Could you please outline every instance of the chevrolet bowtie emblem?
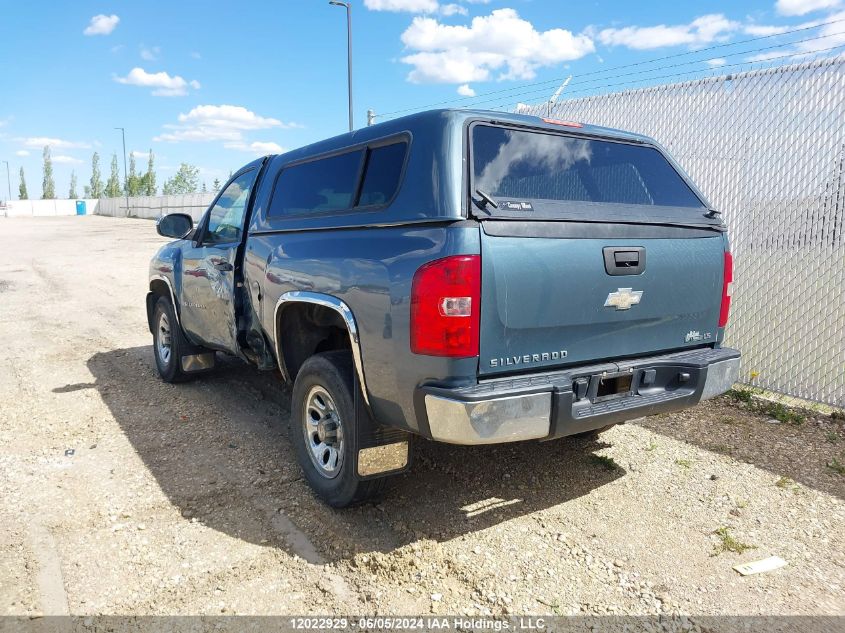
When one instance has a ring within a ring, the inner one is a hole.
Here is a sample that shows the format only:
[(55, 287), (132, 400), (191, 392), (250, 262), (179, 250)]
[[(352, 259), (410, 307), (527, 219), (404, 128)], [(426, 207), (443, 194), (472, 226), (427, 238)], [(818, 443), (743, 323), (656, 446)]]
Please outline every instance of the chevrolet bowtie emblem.
[(604, 304), (605, 307), (614, 307), (618, 310), (629, 310), (631, 306), (639, 304), (643, 295), (643, 291), (633, 291), (632, 288), (619, 288), (617, 291), (609, 293)]

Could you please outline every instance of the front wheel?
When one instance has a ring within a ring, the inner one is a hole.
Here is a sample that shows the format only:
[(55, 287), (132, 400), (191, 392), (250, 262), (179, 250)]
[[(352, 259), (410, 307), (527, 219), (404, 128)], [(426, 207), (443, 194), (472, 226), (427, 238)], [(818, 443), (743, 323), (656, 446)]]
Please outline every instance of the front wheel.
[(156, 366), (159, 374), (164, 381), (170, 383), (184, 381), (189, 377), (181, 368), (181, 357), (187, 347), (187, 343), (182, 332), (173, 307), (169, 299), (160, 296), (156, 304), (153, 320), (153, 344)]
[(357, 422), (355, 410), (353, 373), (351, 353), (341, 351), (317, 354), (306, 360), (297, 375), (293, 388), (289, 434), (300, 466), (306, 479), (313, 490), (331, 506), (340, 508), (364, 501), (378, 494), (384, 486), (384, 478), (361, 481), (354, 469)]

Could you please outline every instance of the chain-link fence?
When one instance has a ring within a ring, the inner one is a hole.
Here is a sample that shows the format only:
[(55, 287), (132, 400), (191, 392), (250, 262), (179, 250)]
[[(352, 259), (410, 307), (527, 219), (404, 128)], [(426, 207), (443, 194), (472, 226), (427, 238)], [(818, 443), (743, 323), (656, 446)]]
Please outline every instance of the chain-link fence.
[(728, 222), (735, 261), (735, 278), (731, 319), (726, 343), (743, 350), (742, 380), (771, 390), (845, 407), (845, 161), (845, 60), (841, 57), (563, 101), (550, 108), (548, 104), (518, 108), (523, 112), (619, 128), (649, 135), (665, 145)]

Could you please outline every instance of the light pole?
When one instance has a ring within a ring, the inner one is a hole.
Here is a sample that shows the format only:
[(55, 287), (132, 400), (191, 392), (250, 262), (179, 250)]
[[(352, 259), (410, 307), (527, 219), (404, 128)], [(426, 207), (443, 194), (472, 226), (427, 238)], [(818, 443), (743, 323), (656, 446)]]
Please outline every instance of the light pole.
[(349, 2), (344, 2), (337, 0), (330, 0), (329, 3), (331, 5), (344, 7), (346, 9), (347, 21), (347, 49), (348, 83), (348, 101), (349, 131), (353, 132), (353, 107), (352, 84), (352, 41), (351, 18), (351, 7)]
[(127, 216), (128, 217), (130, 213), (129, 210), (129, 203), (128, 178), (127, 163), (125, 141), (125, 129), (122, 127), (115, 127), (114, 129), (121, 131), (122, 135), (123, 156), (124, 168), (124, 184), (126, 204)]
[(11, 202), (11, 191), (9, 166), (9, 162), (5, 160), (1, 162), (3, 162), (6, 166), (7, 177), (8, 197), (7, 202)]

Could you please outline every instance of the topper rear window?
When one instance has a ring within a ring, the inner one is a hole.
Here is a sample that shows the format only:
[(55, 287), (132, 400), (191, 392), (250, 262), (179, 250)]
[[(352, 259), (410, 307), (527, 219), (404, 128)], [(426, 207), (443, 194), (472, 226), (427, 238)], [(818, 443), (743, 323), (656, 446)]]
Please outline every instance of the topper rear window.
[(703, 204), (663, 155), (655, 148), (634, 144), (558, 134), (475, 124), (472, 128), (473, 191), (479, 190), (497, 200), (537, 200), (673, 207), (704, 208)]

